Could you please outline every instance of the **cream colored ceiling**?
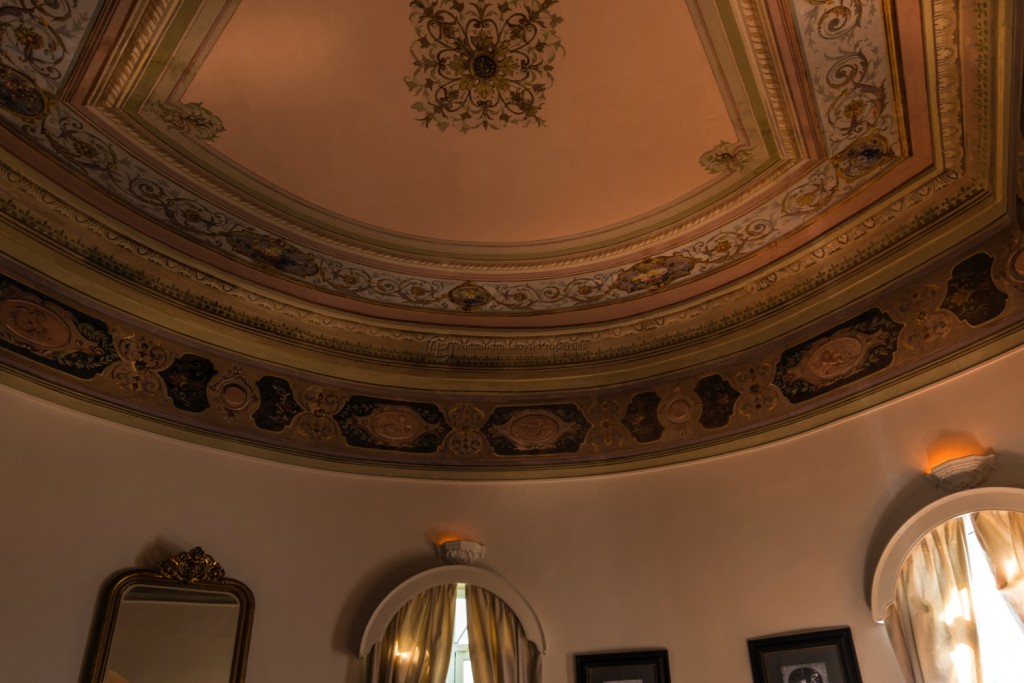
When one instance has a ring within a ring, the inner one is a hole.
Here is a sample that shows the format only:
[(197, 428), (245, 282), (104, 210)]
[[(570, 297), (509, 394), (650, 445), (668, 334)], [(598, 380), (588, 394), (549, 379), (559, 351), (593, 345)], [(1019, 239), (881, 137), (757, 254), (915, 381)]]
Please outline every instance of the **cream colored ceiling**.
[[(0, 350), (9, 380), (104, 404), (119, 418), (166, 425), (263, 454), (328, 467), (416, 476), (556, 476), (650, 466), (704, 456), (795, 431), (888, 398), (1015, 344), (1024, 308), (1024, 259), (1018, 257), (1021, 184), (1020, 55), (1013, 4), (705, 0), (456, 2), (168, 2), (75, 3), (0, 12), (3, 73), (4, 284), (0, 291)], [(439, 80), (463, 68), (454, 80), (483, 94), (424, 124)], [(500, 106), (517, 98), (514, 55), (529, 55), (540, 68), (527, 80), (536, 110)], [(428, 11), (470, 39), (471, 47), (445, 51)], [(481, 41), (474, 10), (507, 29), (497, 44)], [(494, 96), (499, 116), (482, 127), (477, 99)], [(427, 62), (441, 55), (448, 72)]]

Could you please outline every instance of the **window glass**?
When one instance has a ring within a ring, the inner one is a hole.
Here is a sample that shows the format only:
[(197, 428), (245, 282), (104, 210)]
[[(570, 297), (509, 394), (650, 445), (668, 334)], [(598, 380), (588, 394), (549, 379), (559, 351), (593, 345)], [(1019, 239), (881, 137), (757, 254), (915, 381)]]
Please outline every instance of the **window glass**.
[(445, 683), (474, 683), (470, 661), (468, 627), (468, 622), (465, 591), (465, 584), (459, 583), (457, 587), (456, 606), (454, 624), (453, 647)]
[(967, 533), (968, 553), (971, 575), (971, 591), (976, 615), (984, 679), (984, 683), (1024, 683), (1024, 671), (1020, 659), (1024, 649), (1024, 635), (1013, 614), (996, 587), (994, 576), (976, 535), (969, 514), (963, 518)]

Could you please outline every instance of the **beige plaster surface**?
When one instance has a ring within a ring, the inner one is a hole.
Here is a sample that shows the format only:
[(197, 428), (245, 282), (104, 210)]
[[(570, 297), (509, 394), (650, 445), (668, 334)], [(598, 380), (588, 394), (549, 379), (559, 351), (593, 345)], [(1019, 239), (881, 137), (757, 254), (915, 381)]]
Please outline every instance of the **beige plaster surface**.
[(422, 127), (411, 107), (416, 100), (403, 81), (414, 72), (409, 47), (416, 35), (407, 3), (348, 0), (248, 0), (240, 4), (183, 96), (182, 102), (201, 102), (222, 119), (226, 128), (212, 147), (251, 172), (301, 198), (355, 220), (416, 236), (481, 243), (506, 243), (561, 238), (640, 216), (718, 179), (699, 165), (699, 156), (723, 141), (736, 142), (738, 137), (687, 3), (675, 1), (561, 0), (550, 9), (565, 20), (556, 28), (566, 49), (554, 63), (553, 83), (540, 114), (548, 125), (463, 132)]
[(404, 578), (437, 564), (430, 543), (440, 536), (455, 534), (487, 544), (486, 566), (502, 575), (528, 598), (544, 626), (549, 647), (543, 663), (546, 682), (572, 681), (572, 656), (580, 652), (666, 647), (674, 680), (750, 681), (746, 639), (770, 634), (851, 625), (864, 681), (897, 681), (900, 674), (883, 628), (872, 621), (865, 595), (874, 560), (890, 534), (914, 511), (941, 495), (921, 476), (930, 444), (950, 430), (972, 434), (1002, 457), (991, 485), (1024, 485), (1024, 433), (1016, 390), (1024, 373), (1024, 348), (895, 402), (787, 441), (702, 462), (616, 476), (520, 483), (458, 483), (369, 478), (283, 465), (210, 449), (111, 424), (0, 387), (4, 432), (0, 470), (0, 535), (4, 540), (4, 581), (0, 583), (1, 681), (71, 681), (79, 675), (99, 588), (113, 574), (130, 566), (150, 565), (171, 552), (199, 544), (253, 590), (257, 604), (247, 681), (359, 681), (355, 650), (374, 605)]

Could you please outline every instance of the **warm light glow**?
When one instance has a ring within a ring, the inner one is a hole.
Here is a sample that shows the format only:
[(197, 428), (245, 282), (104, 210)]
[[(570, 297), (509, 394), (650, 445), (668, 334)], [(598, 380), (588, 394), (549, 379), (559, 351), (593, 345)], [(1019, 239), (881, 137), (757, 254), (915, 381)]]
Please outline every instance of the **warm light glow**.
[(974, 679), (975, 663), (975, 654), (974, 649), (965, 644), (961, 643), (956, 646), (954, 650), (950, 654), (956, 673), (956, 681), (969, 681)]
[(936, 467), (946, 462), (962, 457), (988, 453), (989, 449), (985, 447), (972, 435), (962, 432), (944, 432), (927, 447), (927, 466), (929, 474)]
[(418, 653), (418, 647), (414, 648), (411, 650), (402, 650), (399, 645), (395, 645), (394, 657), (399, 660), (403, 661), (407, 661), (411, 658), (415, 657)]
[(969, 604), (971, 597), (967, 588), (961, 590), (957, 595), (959, 599), (954, 598), (947, 602), (944, 608), (942, 617), (946, 624), (952, 625), (956, 621), (960, 619), (970, 621), (970, 615), (965, 613), (962, 605)]

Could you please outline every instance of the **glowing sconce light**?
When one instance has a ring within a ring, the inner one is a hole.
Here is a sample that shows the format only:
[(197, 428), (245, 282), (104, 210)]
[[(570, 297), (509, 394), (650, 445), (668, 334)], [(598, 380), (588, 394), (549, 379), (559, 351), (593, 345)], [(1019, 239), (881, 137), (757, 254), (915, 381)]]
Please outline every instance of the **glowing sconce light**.
[(929, 478), (941, 489), (951, 492), (959, 491), (975, 487), (985, 482), (994, 470), (996, 463), (996, 454), (985, 448), (973, 437), (966, 434), (953, 432), (944, 434), (929, 446), (928, 451)]

